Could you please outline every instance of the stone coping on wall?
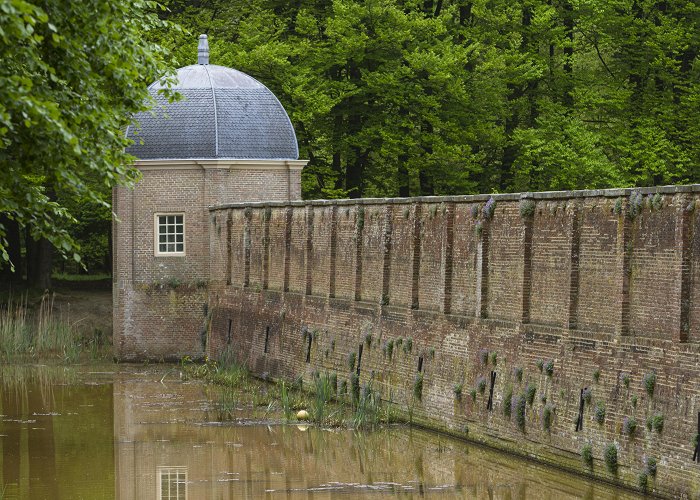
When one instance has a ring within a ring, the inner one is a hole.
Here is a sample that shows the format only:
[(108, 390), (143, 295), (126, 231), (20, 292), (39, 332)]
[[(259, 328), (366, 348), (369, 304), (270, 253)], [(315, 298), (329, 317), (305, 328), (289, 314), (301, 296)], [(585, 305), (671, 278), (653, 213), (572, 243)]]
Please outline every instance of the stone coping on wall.
[(657, 193), (662, 194), (700, 193), (700, 184), (692, 184), (688, 185), (673, 185), (650, 187), (640, 187), (588, 190), (528, 192), (441, 196), (431, 196), (400, 198), (374, 198), (301, 200), (297, 201), (263, 202), (239, 202), (208, 207), (210, 211), (238, 208), (255, 207), (311, 206), (350, 205), (407, 204), (418, 203), (467, 202), (480, 202), (485, 201), (492, 197), (497, 201), (517, 201), (522, 199), (553, 200), (599, 197), (614, 198), (628, 196), (633, 192), (638, 192), (644, 195)]

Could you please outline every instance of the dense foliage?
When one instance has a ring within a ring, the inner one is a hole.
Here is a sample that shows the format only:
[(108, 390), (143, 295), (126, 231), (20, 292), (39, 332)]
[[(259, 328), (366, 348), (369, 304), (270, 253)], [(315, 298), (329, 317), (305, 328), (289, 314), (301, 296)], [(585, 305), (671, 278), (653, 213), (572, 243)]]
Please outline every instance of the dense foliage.
[[(75, 0), (68, 2), (33, 0), (0, 0), (0, 171), (0, 262), (8, 260), (13, 251), (13, 262), (18, 260), (19, 230), (26, 231), (31, 241), (46, 240), (62, 252), (79, 260), (79, 246), (69, 230), (76, 224), (76, 207), (97, 206), (109, 217), (109, 193), (113, 184), (133, 182), (136, 173), (129, 167), (131, 160), (124, 152), (126, 141), (123, 131), (133, 113), (148, 106), (146, 86), (166, 71), (167, 52), (156, 43), (143, 37), (151, 29), (171, 29), (157, 15), (158, 4), (145, 0), (121, 0), (115, 3), (96, 0)], [(8, 246), (8, 237), (15, 243)]]
[[(452, 194), (458, 193), (587, 188), (696, 182), (700, 177), (700, 5), (694, 1), (620, 0), (299, 0), (292, 2), (277, 0), (170, 0), (168, 17), (186, 27), (192, 34), (208, 33), (212, 42), (212, 62), (236, 67), (260, 79), (281, 98), (297, 130), (302, 156), (311, 160), (304, 174), (304, 196), (317, 197)], [(166, 34), (163, 41), (184, 61), (194, 61), (195, 36)]]

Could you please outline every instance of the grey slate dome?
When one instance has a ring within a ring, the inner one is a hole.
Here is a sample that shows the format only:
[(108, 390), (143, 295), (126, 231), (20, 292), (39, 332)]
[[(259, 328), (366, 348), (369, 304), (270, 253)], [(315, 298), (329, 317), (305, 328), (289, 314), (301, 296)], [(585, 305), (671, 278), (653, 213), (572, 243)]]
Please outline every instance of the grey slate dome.
[(287, 114), (275, 95), (261, 83), (242, 72), (226, 67), (208, 64), (209, 55), (206, 35), (201, 35), (199, 47), (199, 64), (184, 67), (177, 70), (177, 84), (174, 89), (183, 95), (183, 99), (174, 103), (168, 103), (167, 99), (157, 93), (163, 87), (159, 81), (154, 83), (148, 88), (156, 103), (152, 110), (135, 115), (136, 124), (127, 128), (127, 137), (135, 141), (126, 151), (139, 159), (298, 159), (298, 147), (294, 130)]

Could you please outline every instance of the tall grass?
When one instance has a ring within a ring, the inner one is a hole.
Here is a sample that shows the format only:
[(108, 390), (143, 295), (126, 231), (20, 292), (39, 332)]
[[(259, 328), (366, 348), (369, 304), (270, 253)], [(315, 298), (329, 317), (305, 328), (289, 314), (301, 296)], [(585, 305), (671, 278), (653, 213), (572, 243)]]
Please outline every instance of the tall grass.
[(325, 423), (326, 418), (328, 415), (328, 406), (333, 396), (333, 391), (330, 378), (327, 374), (315, 376), (315, 395), (312, 410), (312, 420), (321, 425)]
[(30, 315), (30, 309), (26, 295), (17, 300), (10, 296), (6, 304), (0, 305), (0, 355), (7, 357), (22, 355), (56, 356), (67, 361), (73, 361), (77, 359), (83, 348), (80, 335), (66, 319), (56, 313), (54, 309), (54, 295), (45, 293), (34, 313)]
[(355, 428), (364, 428), (377, 426), (381, 419), (381, 397), (372, 387), (371, 381), (363, 387), (362, 393), (356, 406), (353, 417), (353, 424)]

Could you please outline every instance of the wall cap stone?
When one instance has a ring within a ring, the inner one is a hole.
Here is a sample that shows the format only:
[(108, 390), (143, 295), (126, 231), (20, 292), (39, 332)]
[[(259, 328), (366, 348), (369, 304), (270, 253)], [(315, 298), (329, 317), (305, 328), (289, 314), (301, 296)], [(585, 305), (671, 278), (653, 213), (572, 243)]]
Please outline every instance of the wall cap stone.
[(487, 201), (491, 196), (497, 201), (517, 201), (521, 199), (546, 200), (562, 200), (601, 197), (609, 198), (626, 197), (633, 192), (639, 192), (644, 195), (658, 193), (663, 194), (700, 193), (700, 184), (692, 184), (688, 185), (674, 185), (650, 187), (563, 191), (525, 192), (519, 193), (504, 193), (446, 196), (432, 196), (401, 198), (374, 198), (340, 199), (324, 200), (326, 199), (271, 202), (239, 202), (208, 207), (210, 211), (251, 207), (290, 207), (325, 206), (384, 205), (390, 204), (403, 205), (421, 203), (441, 203), (445, 202), (470, 203)]

